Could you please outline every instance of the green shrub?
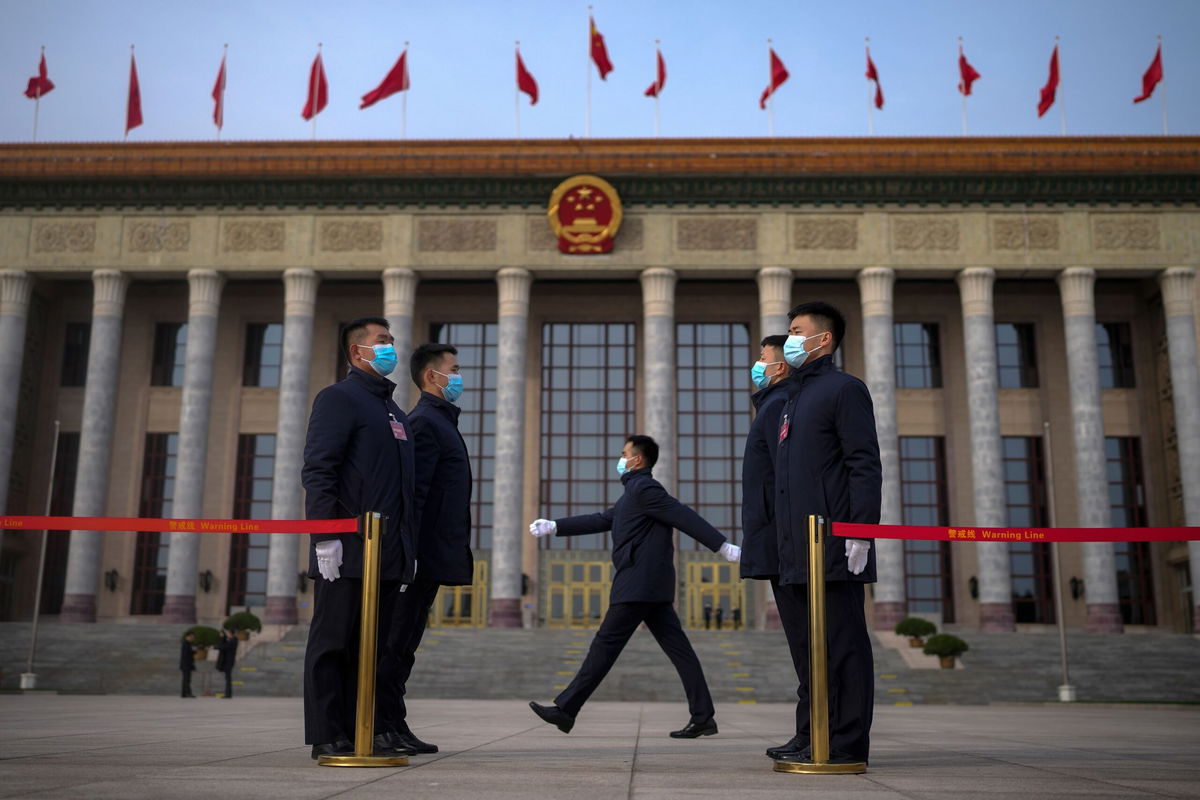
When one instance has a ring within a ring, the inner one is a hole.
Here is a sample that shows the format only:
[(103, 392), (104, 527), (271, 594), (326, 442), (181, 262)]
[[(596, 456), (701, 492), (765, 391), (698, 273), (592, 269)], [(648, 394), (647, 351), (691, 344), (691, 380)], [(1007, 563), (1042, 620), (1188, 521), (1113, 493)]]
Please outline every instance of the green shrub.
[(213, 647), (220, 641), (220, 634), (215, 628), (197, 625), (190, 628), (185, 632), (184, 636), (190, 633), (194, 635), (193, 647), (208, 648)]
[(921, 617), (907, 617), (896, 624), (894, 630), (896, 634), (913, 638), (922, 638), (936, 633), (937, 629), (935, 624)]
[(961, 639), (950, 634), (941, 633), (930, 637), (924, 645), (923, 652), (928, 655), (941, 656), (959, 656), (969, 650), (969, 645)]
[(223, 625), (225, 629), (235, 632), (243, 630), (257, 632), (261, 632), (261, 622), (257, 616), (247, 611), (243, 611), (232, 614), (224, 621)]

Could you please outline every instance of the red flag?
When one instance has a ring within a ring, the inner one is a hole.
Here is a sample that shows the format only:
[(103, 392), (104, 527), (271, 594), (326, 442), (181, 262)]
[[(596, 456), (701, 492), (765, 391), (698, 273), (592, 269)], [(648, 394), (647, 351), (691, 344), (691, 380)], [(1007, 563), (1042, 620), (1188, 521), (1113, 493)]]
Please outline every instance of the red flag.
[(29, 79), (27, 88), (24, 93), (27, 98), (36, 99), (47, 94), (55, 88), (55, 85), (49, 80), (47, 72), (47, 66), (44, 53), (42, 53), (38, 69), (38, 75)]
[(527, 93), (530, 98), (530, 105), (536, 105), (538, 98), (538, 86), (536, 81), (526, 68), (518, 50), (516, 54), (516, 78), (518, 90)]
[(875, 81), (875, 87), (874, 104), (877, 109), (882, 109), (884, 105), (884, 100), (878, 73), (876, 68), (871, 58), (868, 46), (866, 51), (867, 65), (866, 78), (870, 81)]
[(380, 85), (362, 97), (362, 103), (359, 109), (364, 109), (398, 92), (407, 91), (410, 87), (409, 77), (406, 62), (407, 49), (405, 50)]
[(972, 86), (973, 82), (981, 77), (981, 76), (967, 60), (963, 52), (962, 46), (960, 43), (960, 55), (959, 59), (960, 81), (958, 85), (958, 90), (965, 96), (969, 96), (972, 91)]
[(328, 86), (321, 54), (319, 50), (311, 68), (308, 84), (308, 92), (306, 102), (302, 111), (302, 119), (311, 120), (327, 106), (328, 100)]
[(598, 70), (602, 80), (606, 79), (607, 74), (612, 71), (613, 67), (608, 57), (604, 40), (594, 23), (594, 19), (589, 14), (590, 39), (591, 56)]
[(223, 101), (226, 84), (226, 59), (224, 55), (223, 56), (212, 92), (214, 103), (213, 120), (219, 131), (223, 128)]
[(764, 89), (760, 98), (760, 108), (765, 110), (768, 98), (788, 79), (789, 74), (783, 63), (774, 52), (773, 48), (769, 48), (770, 64), (770, 84)]
[(1051, 56), (1048, 79), (1046, 84), (1040, 91), (1040, 100), (1037, 108), (1039, 119), (1054, 104), (1057, 88), (1059, 84), (1059, 72), (1058, 45), (1056, 44)]
[(648, 97), (658, 97), (665, 85), (666, 75), (665, 63), (660, 50), (656, 50), (657, 62), (657, 73), (655, 81), (645, 90), (644, 95)]
[(127, 137), (130, 130), (141, 125), (143, 121), (141, 107), (140, 90), (135, 59), (131, 51), (131, 61), (129, 85), (127, 100), (127, 109), (125, 133)]
[(1143, 85), (1142, 94), (1133, 100), (1134, 103), (1139, 103), (1149, 98), (1152, 94), (1157, 84), (1163, 80), (1163, 70), (1161, 54), (1161, 44), (1159, 44), (1156, 54), (1150, 66), (1144, 74), (1142, 81)]

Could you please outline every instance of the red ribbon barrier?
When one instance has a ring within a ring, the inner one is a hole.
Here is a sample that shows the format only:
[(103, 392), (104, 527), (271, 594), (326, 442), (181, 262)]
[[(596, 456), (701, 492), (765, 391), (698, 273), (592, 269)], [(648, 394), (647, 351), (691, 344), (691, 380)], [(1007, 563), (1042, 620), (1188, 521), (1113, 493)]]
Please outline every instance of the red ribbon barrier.
[(173, 519), (105, 517), (30, 516), (0, 515), (0, 529), (112, 531), (133, 532), (250, 533), (317, 534), (357, 532), (359, 522), (353, 518), (326, 520), (255, 520), (233, 519)]
[(995, 542), (1112, 542), (1200, 540), (1200, 527), (1081, 528), (1027, 528), (971, 527), (945, 527), (861, 524), (857, 523), (834, 522), (832, 527), (834, 535), (851, 538), (875, 538), (917, 540)]

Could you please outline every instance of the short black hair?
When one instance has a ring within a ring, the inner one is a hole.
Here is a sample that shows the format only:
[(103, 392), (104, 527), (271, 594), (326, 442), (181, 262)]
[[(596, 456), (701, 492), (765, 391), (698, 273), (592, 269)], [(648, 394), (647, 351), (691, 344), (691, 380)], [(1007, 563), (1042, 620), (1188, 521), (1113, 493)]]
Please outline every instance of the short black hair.
[(833, 334), (834, 342), (830, 352), (835, 351), (842, 343), (846, 328), (845, 318), (838, 309), (827, 303), (820, 301), (813, 301), (800, 304), (789, 312), (789, 322), (800, 316), (808, 316), (813, 318), (817, 325), (829, 330)]
[(350, 344), (370, 325), (378, 325), (390, 331), (390, 325), (387, 319), (380, 317), (362, 317), (345, 324), (342, 328), (340, 336), (342, 355), (347, 363), (351, 362), (349, 351)]
[(788, 337), (787, 334), (780, 334), (763, 337), (760, 347), (774, 347), (782, 349), (786, 343)]
[(440, 361), (446, 353), (457, 355), (457, 349), (449, 344), (439, 343), (427, 343), (421, 345), (414, 350), (410, 358), (410, 374), (414, 383), (419, 389), (423, 388), (421, 377), (422, 373), (433, 364)]
[(635, 451), (643, 457), (646, 467), (650, 468), (654, 467), (657, 462), (659, 455), (659, 447), (653, 438), (640, 434), (634, 434), (627, 437), (626, 442), (632, 445)]

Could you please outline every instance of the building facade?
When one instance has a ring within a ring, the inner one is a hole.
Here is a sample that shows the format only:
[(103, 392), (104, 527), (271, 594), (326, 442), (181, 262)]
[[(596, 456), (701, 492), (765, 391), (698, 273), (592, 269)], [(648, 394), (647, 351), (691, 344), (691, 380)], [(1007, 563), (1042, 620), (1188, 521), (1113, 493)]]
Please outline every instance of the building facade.
[[(442, 594), (434, 624), (593, 626), (603, 614), (611, 571), (605, 535), (537, 543), (525, 532), (529, 520), (599, 510), (620, 492), (613, 465), (626, 434), (645, 431), (663, 445), (655, 476), (735, 540), (739, 539), (741, 453), (751, 416), (749, 371), (763, 336), (786, 331), (789, 307), (814, 298), (837, 304), (850, 324), (838, 366), (866, 380), (874, 398), (884, 466), (884, 522), (964, 526), (1200, 526), (1200, 379), (1197, 374), (1200, 238), (1200, 139), (676, 140), (265, 143), (0, 146), (0, 483), (5, 513), (121, 516), (296, 519), (304, 516), (299, 474), (311, 398), (345, 372), (336, 349), (340, 323), (380, 312), (391, 321), (400, 353), (426, 340), (456, 344), (466, 383), (461, 426), (475, 464), (476, 584)], [(185, 623), (251, 607), (276, 624), (306, 620), (312, 595), (303, 535), (75, 532), (49, 533), (40, 607), (66, 621), (126, 618)], [(879, 575), (868, 609), (880, 629), (911, 613), (986, 630), (1030, 629), (1056, 622), (1049, 544), (878, 541)], [(1061, 546), (1065, 623), (1103, 632), (1142, 627), (1193, 632), (1198, 543), (1112, 543)], [(775, 619), (769, 592), (685, 537), (678, 545), (679, 611), (688, 625), (770, 627)], [(562, 255), (545, 213), (553, 187), (574, 174), (599, 174), (620, 191), (626, 211), (611, 254)], [(8, 531), (0, 543), (0, 617), (23, 620), (32, 614), (42, 535)], [(399, 370), (398, 403), (411, 408), (416, 391)]]

